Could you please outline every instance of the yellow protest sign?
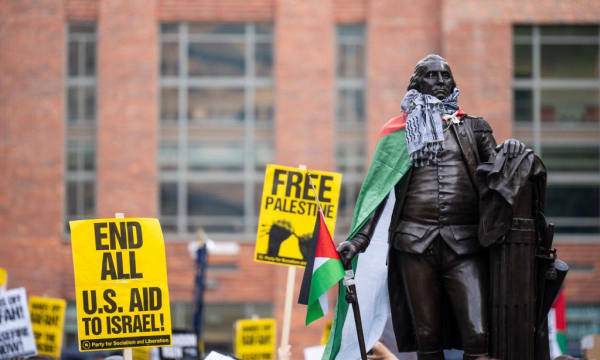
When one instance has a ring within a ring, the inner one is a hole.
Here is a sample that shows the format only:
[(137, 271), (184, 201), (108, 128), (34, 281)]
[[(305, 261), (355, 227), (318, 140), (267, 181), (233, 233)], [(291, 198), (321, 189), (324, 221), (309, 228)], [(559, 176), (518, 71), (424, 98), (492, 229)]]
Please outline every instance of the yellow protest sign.
[(0, 292), (3, 291), (5, 291), (7, 286), (6, 287), (7, 279), (7, 273), (5, 269), (0, 267)]
[(60, 358), (61, 352), (63, 330), (66, 306), (66, 301), (62, 299), (55, 299), (32, 296), (29, 299), (29, 308), (32, 327), (38, 352), (41, 355), (47, 355), (56, 358)]
[(276, 328), (275, 319), (248, 319), (244, 320), (238, 320), (235, 324), (235, 356), (242, 360), (256, 360), (254, 359), (269, 360), (276, 359), (275, 354)]
[(332, 321), (330, 321), (326, 323), (323, 330), (321, 340), (321, 345), (325, 345), (326, 344), (330, 334), (332, 325)]
[(255, 251), (255, 261), (303, 267), (306, 263), (311, 238), (314, 230), (318, 208), (317, 200), (309, 178), (307, 174), (310, 173), (319, 200), (329, 229), (333, 238), (338, 207), (341, 184), (341, 174), (273, 165), (268, 165), (266, 171)]
[(139, 348), (134, 348), (132, 351), (132, 359), (135, 360), (149, 360), (150, 358), (152, 348), (148, 347), (137, 347)]
[(70, 222), (75, 276), (79, 342), (80, 351), (116, 349), (146, 346), (171, 346), (171, 322), (164, 241), (158, 219), (132, 218), (124, 219), (101, 219)]

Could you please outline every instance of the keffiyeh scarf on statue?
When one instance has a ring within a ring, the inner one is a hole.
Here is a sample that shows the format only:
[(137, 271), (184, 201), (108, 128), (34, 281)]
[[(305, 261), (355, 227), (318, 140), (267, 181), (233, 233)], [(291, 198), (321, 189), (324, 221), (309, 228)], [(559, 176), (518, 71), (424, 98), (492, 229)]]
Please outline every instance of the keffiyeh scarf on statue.
[(406, 139), (407, 149), (413, 165), (417, 167), (426, 165), (430, 163), (437, 163), (437, 153), (445, 148), (442, 123), (442, 119), (455, 119), (456, 113), (459, 109), (458, 98), (460, 94), (459, 88), (455, 86), (454, 91), (442, 101), (431, 95), (423, 94), (414, 89), (410, 90), (405, 96), (402, 101), (401, 106), (402, 111), (407, 115), (406, 120)]

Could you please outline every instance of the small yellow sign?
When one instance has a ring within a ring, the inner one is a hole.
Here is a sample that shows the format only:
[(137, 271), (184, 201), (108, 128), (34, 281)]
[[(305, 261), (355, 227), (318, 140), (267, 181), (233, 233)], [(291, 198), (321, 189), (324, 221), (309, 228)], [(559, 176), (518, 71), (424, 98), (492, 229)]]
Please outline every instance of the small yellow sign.
[(332, 321), (330, 321), (326, 323), (322, 333), (321, 341), (321, 345), (326, 345), (328, 339), (330, 334), (332, 325)]
[(66, 306), (66, 301), (62, 299), (55, 299), (32, 296), (29, 299), (29, 308), (32, 327), (38, 352), (41, 355), (47, 355), (56, 358), (60, 358), (61, 352), (63, 330)]
[(149, 346), (171, 346), (171, 322), (165, 250), (161, 228), (157, 219), (135, 218), (124, 219), (101, 219), (70, 222), (74, 263), (79, 340), (80, 351), (116, 349)]
[(5, 269), (0, 267), (0, 292), (2, 291), (6, 291), (7, 286), (7, 273)]
[(275, 355), (276, 331), (276, 324), (275, 319), (246, 319), (244, 320), (238, 320), (235, 324), (235, 343), (236, 357), (242, 360), (252, 360), (256, 359), (267, 360), (272, 360), (276, 359)]
[[(317, 195), (324, 214), (325, 220), (333, 239), (338, 207), (341, 184), (341, 174), (328, 172), (309, 170), (273, 165), (268, 165), (266, 171), (255, 251), (255, 261), (302, 267), (306, 266), (306, 260), (317, 217), (318, 209)], [(312, 188), (308, 173), (316, 189)]]
[(135, 360), (149, 360), (150, 358), (152, 348), (150, 347), (140, 347), (132, 349), (132, 359)]

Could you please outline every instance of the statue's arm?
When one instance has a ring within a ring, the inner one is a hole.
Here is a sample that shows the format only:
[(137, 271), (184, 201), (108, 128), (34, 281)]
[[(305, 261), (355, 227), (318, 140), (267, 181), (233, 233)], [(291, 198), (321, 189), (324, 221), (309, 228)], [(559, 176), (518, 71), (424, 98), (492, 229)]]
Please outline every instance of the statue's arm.
[(475, 136), (476, 141), (480, 158), (480, 162), (487, 162), (491, 155), (495, 153), (495, 149), (497, 145), (496, 141), (493, 135), (493, 131), (490, 125), (482, 118), (471, 118), (471, 127)]
[(338, 247), (337, 251), (345, 267), (348, 267), (354, 256), (360, 252), (364, 252), (370, 243), (372, 237), (380, 217), (385, 206), (386, 201), (384, 199), (371, 216), (365, 223), (352, 239), (343, 243)]
[(514, 139), (509, 139), (499, 145), (498, 146), (493, 135), (493, 131), (490, 125), (482, 118), (472, 118), (471, 125), (477, 142), (480, 159), (481, 162), (485, 162), (489, 160), (490, 156), (495, 153), (501, 151), (508, 155), (510, 159), (522, 154), (526, 149), (526, 145), (518, 140)]

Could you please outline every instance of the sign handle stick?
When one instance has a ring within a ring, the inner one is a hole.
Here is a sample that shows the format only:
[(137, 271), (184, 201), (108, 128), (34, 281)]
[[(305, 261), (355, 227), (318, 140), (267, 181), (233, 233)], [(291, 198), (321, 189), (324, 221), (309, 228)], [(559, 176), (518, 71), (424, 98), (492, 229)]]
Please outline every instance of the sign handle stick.
[(289, 343), (289, 339), (291, 319), (292, 311), (293, 299), (293, 295), (295, 282), (295, 278), (296, 268), (293, 266), (288, 266), (288, 273), (286, 291), (283, 323), (282, 332), (281, 345), (281, 349), (285, 349)]
[[(280, 350), (284, 352), (289, 344), (289, 339), (291, 320), (293, 300), (293, 295), (295, 282), (295, 278), (296, 268), (293, 266), (288, 266), (288, 272), (284, 309), (284, 314), (282, 330)], [(307, 170), (306, 165), (299, 165), (299, 169), (303, 170)]]
[[(123, 359), (126, 360), (132, 360), (133, 358), (132, 352), (132, 348), (127, 348), (123, 350)], [(115, 218), (124, 218), (124, 213), (115, 213)]]

